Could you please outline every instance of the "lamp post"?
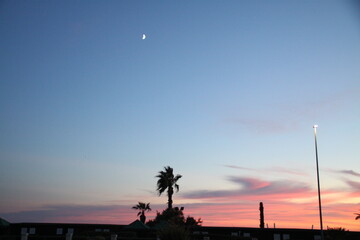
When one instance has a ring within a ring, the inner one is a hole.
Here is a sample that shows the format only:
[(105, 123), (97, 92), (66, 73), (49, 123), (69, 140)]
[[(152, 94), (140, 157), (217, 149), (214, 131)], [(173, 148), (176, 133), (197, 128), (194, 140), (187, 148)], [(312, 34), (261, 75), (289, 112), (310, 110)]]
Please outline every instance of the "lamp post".
[(316, 160), (317, 176), (318, 194), (319, 210), (320, 220), (321, 238), (323, 240), (324, 240), (323, 226), (322, 215), (321, 201), (320, 186), (319, 168), (318, 159), (317, 139), (317, 132), (316, 132), (318, 125), (314, 125), (313, 128), (314, 128), (315, 146)]

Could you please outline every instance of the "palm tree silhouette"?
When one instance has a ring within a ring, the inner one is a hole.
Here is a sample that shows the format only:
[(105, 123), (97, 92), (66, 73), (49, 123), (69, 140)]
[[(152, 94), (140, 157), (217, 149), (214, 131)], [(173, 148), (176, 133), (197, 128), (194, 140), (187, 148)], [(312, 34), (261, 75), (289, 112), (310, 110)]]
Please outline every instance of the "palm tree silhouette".
[(151, 203), (144, 204), (146, 203), (141, 202), (137, 202), (139, 203), (131, 208), (134, 209), (139, 210), (138, 214), (136, 215), (139, 216), (140, 214), (140, 221), (145, 224), (146, 219), (145, 212), (146, 211), (151, 211), (150, 204)]
[(355, 221), (356, 220), (360, 219), (360, 213), (353, 213), (358, 216), (355, 217)]
[(159, 192), (159, 196), (166, 190), (167, 190), (168, 202), (168, 209), (172, 209), (172, 202), (173, 204), (172, 196), (174, 192), (174, 187), (177, 192), (179, 191), (179, 186), (177, 182), (182, 176), (178, 174), (175, 177), (173, 173), (173, 169), (169, 166), (165, 167), (164, 166), (165, 171), (160, 171), (159, 174), (155, 177), (159, 178), (157, 182), (157, 191)]

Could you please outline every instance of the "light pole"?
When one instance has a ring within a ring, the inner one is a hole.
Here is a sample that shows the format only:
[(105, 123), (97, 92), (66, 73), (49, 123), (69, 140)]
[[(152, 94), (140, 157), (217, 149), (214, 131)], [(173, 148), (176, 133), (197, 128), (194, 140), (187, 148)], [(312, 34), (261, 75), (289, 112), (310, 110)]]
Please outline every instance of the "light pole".
[(320, 221), (321, 235), (321, 239), (324, 240), (323, 226), (322, 217), (321, 199), (320, 186), (319, 168), (318, 159), (317, 139), (317, 137), (316, 130), (318, 126), (319, 125), (314, 125), (313, 128), (314, 128), (315, 146), (316, 160), (317, 176), (318, 194), (319, 209)]

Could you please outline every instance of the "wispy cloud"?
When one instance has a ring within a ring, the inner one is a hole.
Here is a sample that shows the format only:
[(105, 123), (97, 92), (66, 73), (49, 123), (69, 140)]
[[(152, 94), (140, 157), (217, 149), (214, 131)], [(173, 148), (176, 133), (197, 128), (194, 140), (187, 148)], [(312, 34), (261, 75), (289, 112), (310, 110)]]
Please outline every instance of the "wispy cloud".
[(259, 172), (264, 172), (271, 173), (269, 172), (278, 173), (283, 173), (297, 175), (303, 176), (307, 176), (308, 174), (301, 171), (297, 169), (292, 169), (279, 167), (265, 168), (249, 168), (240, 166), (232, 165), (222, 165), (229, 168), (230, 168), (242, 170), (248, 171)]
[(340, 170), (337, 172), (350, 175), (358, 177), (360, 177), (360, 173), (356, 172), (352, 170)]
[(244, 167), (233, 165), (222, 165), (229, 168), (239, 169), (242, 170), (257, 171), (259, 170), (257, 169)]
[(350, 186), (356, 191), (360, 191), (360, 182), (358, 182), (347, 180), (346, 183)]
[(258, 196), (278, 198), (288, 198), (301, 195), (304, 196), (308, 193), (312, 191), (310, 187), (306, 184), (298, 182), (288, 180), (280, 181), (265, 181), (254, 178), (236, 177), (232, 176), (227, 178), (228, 180), (238, 185), (238, 187), (234, 189), (230, 190), (201, 190), (189, 192), (183, 194), (184, 197), (189, 198), (204, 199), (215, 198), (238, 197), (245, 197), (243, 196), (251, 197)]
[(357, 180), (359, 176), (360, 178), (360, 173), (357, 172), (353, 170), (340, 170), (330, 169), (326, 169), (327, 172), (334, 173), (338, 175), (340, 175), (343, 177), (338, 177), (349, 186), (351, 187), (350, 191), (352, 191), (356, 192), (360, 191), (360, 182), (352, 180), (349, 179), (353, 179)]

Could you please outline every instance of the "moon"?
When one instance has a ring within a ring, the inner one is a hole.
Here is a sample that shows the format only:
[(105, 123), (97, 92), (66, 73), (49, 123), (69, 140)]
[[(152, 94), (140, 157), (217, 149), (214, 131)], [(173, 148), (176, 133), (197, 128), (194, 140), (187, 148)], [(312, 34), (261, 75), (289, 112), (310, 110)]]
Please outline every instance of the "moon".
[(146, 39), (146, 35), (144, 34), (142, 34), (142, 40), (145, 40)]

